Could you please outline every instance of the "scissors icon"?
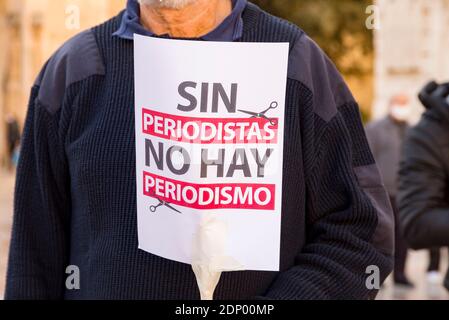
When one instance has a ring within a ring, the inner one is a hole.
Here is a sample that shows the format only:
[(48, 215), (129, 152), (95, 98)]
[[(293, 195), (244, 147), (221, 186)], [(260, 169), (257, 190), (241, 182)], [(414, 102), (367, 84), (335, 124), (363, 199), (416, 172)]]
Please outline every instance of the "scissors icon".
[(172, 207), (170, 203), (162, 200), (158, 198), (156, 198), (159, 202), (159, 204), (150, 206), (150, 210), (152, 213), (156, 212), (159, 207), (164, 206), (165, 206), (176, 212), (181, 214), (183, 212), (181, 212), (173, 207)]
[(250, 118), (261, 118), (265, 119), (270, 122), (271, 125), (276, 125), (276, 120), (268, 118), (265, 114), (270, 110), (275, 109), (278, 107), (278, 102), (275, 101), (270, 104), (270, 107), (263, 111), (259, 113), (243, 110), (239, 110), (237, 111), (253, 116)]

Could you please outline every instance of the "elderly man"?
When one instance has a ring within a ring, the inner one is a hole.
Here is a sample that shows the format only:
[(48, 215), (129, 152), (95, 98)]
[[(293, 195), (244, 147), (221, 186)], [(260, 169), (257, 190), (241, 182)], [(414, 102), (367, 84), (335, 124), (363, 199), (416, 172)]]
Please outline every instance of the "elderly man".
[(408, 119), (411, 113), (410, 98), (404, 94), (397, 94), (391, 98), (388, 115), (382, 119), (372, 122), (367, 126), (366, 131), (370, 146), (383, 178), (388, 193), (389, 193), (395, 216), (395, 251), (394, 280), (395, 284), (407, 287), (413, 286), (406, 276), (405, 271), (407, 252), (407, 245), (402, 235), (399, 225), (399, 213), (396, 204), (396, 199), (398, 191), (398, 181), (399, 165), (402, 154), (402, 147), (406, 133), (409, 128)]
[[(270, 15), (245, 0), (129, 0), (125, 11), (114, 18), (71, 39), (56, 52), (42, 70), (32, 90), (15, 195), (15, 213), (6, 292), (6, 298), (56, 299), (197, 299), (200, 295), (190, 266), (161, 258), (138, 249), (137, 240), (134, 125), (133, 34), (169, 38), (184, 38), (207, 41), (261, 42), (289, 42), (290, 46), (286, 109), (280, 272), (233, 272), (224, 274), (215, 294), (215, 299), (369, 299), (375, 296), (378, 283), (384, 280), (392, 268), (393, 223), (390, 205), (363, 130), (358, 107), (335, 67), (311, 39), (294, 25)], [(66, 266), (78, 266), (80, 273), (79, 290), (67, 290), (65, 284)]]

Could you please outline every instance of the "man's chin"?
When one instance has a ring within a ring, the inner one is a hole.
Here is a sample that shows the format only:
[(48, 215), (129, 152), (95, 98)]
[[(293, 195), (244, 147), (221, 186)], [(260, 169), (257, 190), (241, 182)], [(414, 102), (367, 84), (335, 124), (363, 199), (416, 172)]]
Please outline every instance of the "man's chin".
[(176, 9), (181, 9), (199, 0), (138, 0), (140, 4), (151, 6), (156, 6), (161, 8)]

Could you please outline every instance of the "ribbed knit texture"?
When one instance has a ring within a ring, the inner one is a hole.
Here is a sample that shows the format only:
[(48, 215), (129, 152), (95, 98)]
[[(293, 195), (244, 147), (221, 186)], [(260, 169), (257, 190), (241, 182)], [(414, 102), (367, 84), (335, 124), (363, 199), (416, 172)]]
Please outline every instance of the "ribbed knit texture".
[[(137, 234), (135, 168), (133, 43), (110, 35), (118, 28), (119, 16), (93, 29), (107, 71), (105, 76), (92, 76), (67, 88), (63, 105), (57, 113), (51, 114), (35, 100), (39, 87), (33, 87), (18, 173), (15, 202), (15, 215), (5, 298), (94, 299), (199, 299), (199, 294), (194, 276), (190, 266), (161, 258), (137, 249)], [(257, 296), (278, 299), (350, 298), (365, 299), (374, 294), (365, 287), (366, 267), (373, 264), (381, 267), (383, 279), (391, 268), (391, 259), (379, 253), (370, 242), (377, 225), (376, 211), (357, 183), (353, 171), (354, 166), (370, 165), (374, 162), (365, 140), (356, 103), (344, 105), (331, 121), (326, 122), (314, 114), (312, 91), (300, 82), (290, 79), (287, 84), (286, 105), (281, 253), (281, 272), (240, 272), (224, 273), (215, 294), (215, 299), (245, 299)], [(295, 42), (301, 33), (295, 26), (250, 6), (244, 13), (244, 34), (241, 42)], [(81, 290), (65, 290), (66, 265), (78, 265), (81, 273)]]

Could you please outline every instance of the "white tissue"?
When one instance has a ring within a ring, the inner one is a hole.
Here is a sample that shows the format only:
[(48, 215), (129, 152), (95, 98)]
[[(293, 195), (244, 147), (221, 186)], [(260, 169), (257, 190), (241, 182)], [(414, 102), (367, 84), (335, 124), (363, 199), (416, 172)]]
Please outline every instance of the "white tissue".
[(213, 300), (213, 296), (220, 279), (222, 272), (227, 271), (235, 271), (244, 270), (243, 266), (234, 259), (226, 254), (227, 241), (228, 237), (228, 229), (225, 222), (211, 215), (205, 215), (199, 225), (199, 228), (193, 239), (192, 266), (197, 282), (202, 300)]

